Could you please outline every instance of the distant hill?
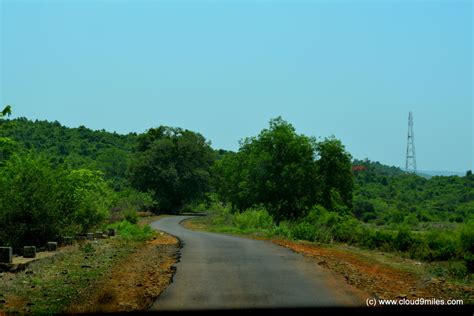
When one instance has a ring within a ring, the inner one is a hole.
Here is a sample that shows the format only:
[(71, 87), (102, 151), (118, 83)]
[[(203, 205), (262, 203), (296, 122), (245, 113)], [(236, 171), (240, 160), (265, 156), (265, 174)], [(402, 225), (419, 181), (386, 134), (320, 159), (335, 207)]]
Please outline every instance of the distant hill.
[(435, 176), (465, 176), (466, 173), (464, 172), (446, 171), (421, 171), (421, 170), (416, 173), (421, 176), (426, 176), (430, 177)]

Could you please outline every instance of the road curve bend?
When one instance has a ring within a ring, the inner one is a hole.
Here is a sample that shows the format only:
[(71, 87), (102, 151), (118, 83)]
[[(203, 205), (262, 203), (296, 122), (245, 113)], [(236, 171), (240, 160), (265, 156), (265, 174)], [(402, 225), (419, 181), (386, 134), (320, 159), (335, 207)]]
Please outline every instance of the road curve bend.
[(339, 306), (353, 306), (361, 304), (360, 299), (347, 288), (346, 284), (335, 284), (330, 273), (319, 267), (314, 261), (288, 249), (269, 242), (242, 238), (221, 234), (193, 231), (184, 228), (178, 223), (191, 216), (173, 216), (152, 223), (151, 227), (178, 237), (182, 243), (181, 256), (173, 281), (152, 306), (150, 311), (167, 310), (184, 310), (258, 308), (289, 308)]

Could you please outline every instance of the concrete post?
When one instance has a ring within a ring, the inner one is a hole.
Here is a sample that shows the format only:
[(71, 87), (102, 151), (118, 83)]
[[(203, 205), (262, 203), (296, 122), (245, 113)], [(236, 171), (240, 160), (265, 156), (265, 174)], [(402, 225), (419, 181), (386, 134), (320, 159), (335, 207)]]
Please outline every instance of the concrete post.
[(65, 236), (67, 237), (63, 237), (63, 245), (72, 245), (73, 243), (73, 237)]
[(86, 235), (86, 239), (89, 240), (94, 240), (94, 234), (92, 233), (87, 233)]
[(12, 262), (12, 247), (0, 247), (0, 263), (6, 263), (11, 264)]
[(115, 229), (111, 228), (109, 228), (108, 231), (108, 236), (111, 237), (115, 236)]
[(25, 246), (23, 249), (23, 257), (26, 258), (35, 258), (36, 256), (36, 247), (34, 246)]
[(57, 247), (58, 243), (56, 242), (48, 242), (47, 245), (47, 250), (50, 251), (56, 251), (57, 249)]
[(94, 235), (95, 239), (101, 239), (102, 237), (102, 232), (98, 231), (96, 231)]

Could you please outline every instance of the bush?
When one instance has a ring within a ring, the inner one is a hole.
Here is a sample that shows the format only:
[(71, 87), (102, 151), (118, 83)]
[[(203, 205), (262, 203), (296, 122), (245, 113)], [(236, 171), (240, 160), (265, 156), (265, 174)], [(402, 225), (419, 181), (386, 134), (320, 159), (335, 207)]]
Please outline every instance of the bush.
[(22, 246), (29, 245), (43, 246), (47, 241), (56, 240), (62, 235), (83, 232), (100, 224), (106, 217), (108, 213), (110, 190), (99, 173), (85, 169), (77, 170), (56, 169), (51, 166), (47, 159), (28, 154), (29, 155), (15, 156), (11, 157), (0, 170), (0, 244), (13, 246), (17, 252)]
[(134, 210), (127, 210), (123, 212), (124, 218), (127, 221), (133, 224), (136, 224), (138, 220), (138, 213)]
[(118, 222), (112, 224), (107, 226), (107, 228), (113, 228), (117, 230), (119, 235), (125, 240), (136, 241), (142, 241), (149, 240), (153, 235), (153, 230), (147, 225), (140, 227), (129, 222), (125, 220), (124, 221)]
[(240, 213), (236, 213), (234, 216), (234, 222), (237, 227), (243, 229), (271, 229), (273, 225), (273, 220), (269, 213), (263, 208), (252, 208)]
[(361, 237), (358, 243), (362, 246), (371, 249), (379, 249), (383, 251), (390, 251), (394, 250), (394, 234), (388, 231), (371, 228), (364, 227), (362, 231)]
[(281, 223), (277, 226), (276, 224), (272, 229), (272, 234), (283, 237), (288, 238), (292, 238), (292, 234), (290, 224), (286, 221), (282, 221), (284, 222), (279, 222)]
[(103, 222), (108, 216), (112, 200), (112, 191), (108, 186), (102, 176), (102, 172), (98, 171), (93, 171), (85, 169), (67, 171), (63, 181), (62, 199), (67, 203), (63, 209), (66, 225), (70, 226), (70, 231), (83, 233)]
[(459, 241), (456, 235), (449, 231), (431, 230), (425, 237), (427, 241), (428, 245), (430, 249), (430, 255), (425, 259), (435, 261), (435, 260), (442, 261), (449, 260), (456, 257), (457, 251), (459, 248)]
[(156, 203), (153, 199), (152, 194), (148, 193), (140, 192), (130, 188), (116, 193), (112, 196), (111, 209), (109, 220), (109, 224), (118, 221), (127, 220), (132, 223), (137, 223), (138, 212), (148, 212), (153, 209)]
[(464, 260), (467, 268), (470, 273), (474, 273), (474, 221), (471, 221), (460, 227), (459, 241), (461, 256)]
[(396, 236), (394, 240), (394, 248), (397, 250), (404, 252), (411, 248), (413, 244), (413, 239), (410, 231), (408, 227), (404, 226), (401, 226), (398, 231)]
[(43, 246), (47, 241), (57, 239), (61, 233), (61, 224), (62, 214), (58, 211), (61, 201), (57, 193), (61, 187), (59, 180), (60, 174), (50, 167), (45, 159), (28, 156), (15, 156), (8, 160), (0, 170), (0, 244), (14, 247), (15, 252), (25, 245), (32, 245)]
[(292, 234), (294, 238), (320, 242), (329, 243), (334, 241), (355, 243), (361, 231), (361, 225), (355, 218), (350, 215), (343, 215), (333, 211), (329, 212), (324, 207), (317, 205), (311, 209), (307, 215), (295, 224), (292, 228)]
[(305, 221), (301, 221), (295, 225), (291, 228), (291, 236), (293, 239), (300, 240), (316, 241), (317, 230), (315, 226), (315, 225)]

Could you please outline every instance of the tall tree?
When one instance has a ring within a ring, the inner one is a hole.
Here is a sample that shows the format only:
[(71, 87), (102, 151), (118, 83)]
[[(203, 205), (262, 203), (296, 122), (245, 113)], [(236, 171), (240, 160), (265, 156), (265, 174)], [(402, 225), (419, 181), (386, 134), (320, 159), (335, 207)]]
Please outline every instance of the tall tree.
[(314, 163), (315, 145), (314, 139), (296, 133), (292, 125), (279, 117), (270, 121), (269, 128), (262, 130), (258, 136), (245, 139), (241, 144), (239, 151), (236, 155), (226, 157), (220, 161), (217, 167), (217, 172), (221, 178), (222, 186), (220, 194), (241, 210), (256, 204), (263, 204), (272, 215), (276, 222), (286, 219), (301, 217), (315, 202), (318, 186), (315, 162)]
[[(2, 165), (5, 160), (17, 149), (17, 145), (14, 141), (9, 138), (5, 137), (0, 137), (0, 165)], [(12, 106), (8, 105), (0, 112), (0, 119), (1, 119), (6, 116), (10, 116), (11, 114), (11, 107)]]
[[(321, 178), (321, 194), (320, 201), (323, 206), (330, 210), (336, 210), (347, 211), (352, 210), (352, 199), (354, 184), (354, 178), (352, 172), (351, 155), (346, 151), (344, 146), (340, 141), (331, 136), (323, 141), (318, 142), (316, 148), (319, 158), (317, 161), (317, 166), (318, 174)], [(342, 210), (339, 206), (343, 206)]]
[(209, 142), (200, 134), (184, 129), (161, 126), (151, 129), (139, 137), (136, 154), (129, 167), (129, 178), (132, 185), (142, 191), (153, 191), (157, 202), (159, 211), (177, 212), (187, 203), (202, 197), (209, 187), (210, 167), (215, 156)]

